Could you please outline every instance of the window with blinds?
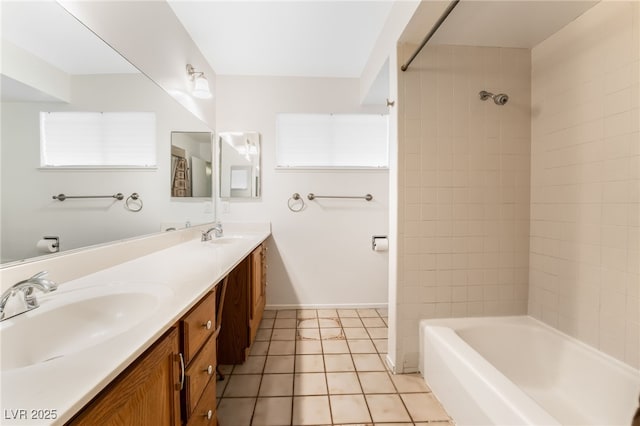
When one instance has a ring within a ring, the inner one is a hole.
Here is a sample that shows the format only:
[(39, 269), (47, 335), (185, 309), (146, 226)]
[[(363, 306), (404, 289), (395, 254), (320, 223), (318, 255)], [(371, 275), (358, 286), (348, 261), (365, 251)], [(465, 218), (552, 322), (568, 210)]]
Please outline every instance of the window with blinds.
[(388, 116), (368, 114), (294, 114), (284, 113), (277, 116), (277, 146), (276, 150), (277, 168), (388, 168)]
[(156, 167), (156, 120), (155, 113), (145, 112), (40, 112), (40, 150), (42, 167), (77, 167), (81, 168), (122, 167)]

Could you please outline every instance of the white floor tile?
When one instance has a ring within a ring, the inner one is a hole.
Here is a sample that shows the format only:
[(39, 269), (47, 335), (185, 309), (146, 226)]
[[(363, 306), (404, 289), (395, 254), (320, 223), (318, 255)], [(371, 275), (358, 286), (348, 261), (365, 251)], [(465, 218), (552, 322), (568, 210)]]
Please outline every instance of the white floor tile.
[[(310, 425), (331, 424), (331, 418), (328, 395), (322, 396), (308, 396), (294, 397), (293, 406), (293, 414), (292, 425)], [(235, 424), (232, 426), (241, 426)]]

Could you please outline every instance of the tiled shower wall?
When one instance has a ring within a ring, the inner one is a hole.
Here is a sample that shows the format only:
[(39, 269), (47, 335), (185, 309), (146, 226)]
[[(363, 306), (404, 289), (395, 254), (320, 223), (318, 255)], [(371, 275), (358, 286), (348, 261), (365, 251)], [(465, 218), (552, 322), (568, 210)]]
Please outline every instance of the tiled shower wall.
[[(400, 372), (416, 371), (418, 364), (418, 321), (423, 318), (525, 314), (527, 310), (529, 246), (530, 142), (530, 51), (525, 49), (448, 46), (426, 46), (406, 72), (399, 72), (399, 104), (398, 190), (399, 204), (397, 304), (397, 331), (396, 370)], [(478, 94), (481, 90), (508, 94), (511, 100), (503, 107), (489, 101), (480, 101)], [(416, 49), (415, 45), (401, 45), (399, 51), (400, 61), (406, 59)]]
[(529, 314), (635, 367), (640, 369), (640, 154), (639, 111), (640, 2), (601, 2), (532, 50), (532, 185)]

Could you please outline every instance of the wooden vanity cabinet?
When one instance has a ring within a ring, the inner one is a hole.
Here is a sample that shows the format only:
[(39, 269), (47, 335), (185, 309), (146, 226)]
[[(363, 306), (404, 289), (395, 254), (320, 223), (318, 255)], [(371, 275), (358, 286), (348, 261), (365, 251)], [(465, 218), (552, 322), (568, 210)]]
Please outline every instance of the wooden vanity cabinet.
[(156, 426), (199, 425), (216, 426), (216, 340), (215, 336), (216, 288), (203, 297), (187, 314), (148, 350), (122, 373), (75, 417), (67, 424), (71, 425), (152, 425)]
[(228, 275), (226, 294), (223, 307), (220, 333), (216, 337), (216, 310), (219, 305), (218, 286), (208, 293), (166, 333), (66, 424), (71, 425), (155, 425), (216, 426), (216, 367), (218, 362), (225, 364), (239, 364), (245, 361), (250, 347), (254, 340), (263, 315), (266, 299), (266, 267), (265, 256), (266, 248), (263, 243), (248, 256)]
[(194, 424), (216, 426), (216, 420), (215, 412), (216, 406), (216, 340), (214, 333), (216, 326), (216, 289), (204, 296), (198, 304), (180, 320), (180, 327), (182, 331), (182, 345), (185, 367), (185, 377), (182, 396), (182, 415), (184, 423), (190, 425)]
[(180, 425), (180, 381), (181, 371), (179, 357), (179, 333), (177, 327), (173, 327), (110, 384), (79, 413), (67, 425), (92, 425), (113, 426), (126, 424), (137, 425)]
[(241, 364), (246, 360), (250, 347), (254, 340), (263, 315), (266, 299), (266, 267), (265, 256), (266, 248), (263, 244), (258, 247), (233, 270), (229, 275), (224, 306), (222, 313), (222, 326), (218, 342), (218, 363), (223, 364)]

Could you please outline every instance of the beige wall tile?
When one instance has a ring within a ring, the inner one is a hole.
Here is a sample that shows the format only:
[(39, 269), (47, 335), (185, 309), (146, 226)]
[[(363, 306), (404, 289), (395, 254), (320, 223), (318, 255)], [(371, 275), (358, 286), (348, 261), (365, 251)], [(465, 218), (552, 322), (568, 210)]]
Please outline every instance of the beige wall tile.
[[(639, 115), (636, 87), (640, 79), (634, 34), (638, 34), (637, 16), (640, 6), (633, 2), (602, 2), (537, 46), (532, 51), (532, 107), (538, 112), (532, 119), (532, 186), (529, 309), (530, 314), (638, 368), (637, 339), (626, 334), (627, 330), (637, 330), (637, 320), (625, 316), (628, 307), (638, 300), (629, 298), (629, 289), (637, 294), (640, 288), (640, 280), (627, 284), (626, 273), (635, 268), (638, 210), (629, 208), (640, 193), (634, 163), (640, 143), (634, 129)], [(551, 59), (555, 52), (563, 52), (562, 65)], [(599, 37), (602, 43), (592, 43), (593, 37)]]
[[(409, 138), (401, 133), (399, 152), (401, 175), (399, 182), (399, 240), (397, 369), (415, 368), (417, 319), (444, 316), (521, 314), (528, 313), (587, 342), (602, 348), (638, 368), (637, 343), (624, 335), (601, 337), (609, 315), (600, 316), (601, 294), (626, 294), (605, 301), (605, 310), (622, 312), (629, 303), (628, 294), (640, 294), (640, 279), (630, 282), (619, 274), (640, 274), (640, 108), (640, 29), (640, 5), (636, 2), (602, 2), (531, 50), (454, 46), (427, 46), (417, 58), (423, 65), (419, 71), (399, 74), (400, 105), (407, 101), (411, 111), (398, 117)], [(509, 93), (511, 101), (501, 108), (477, 100), (477, 90)], [(623, 330), (635, 329), (637, 323), (625, 318)], [(571, 287), (582, 282), (579, 292)], [(411, 52), (414, 46), (403, 46)]]

